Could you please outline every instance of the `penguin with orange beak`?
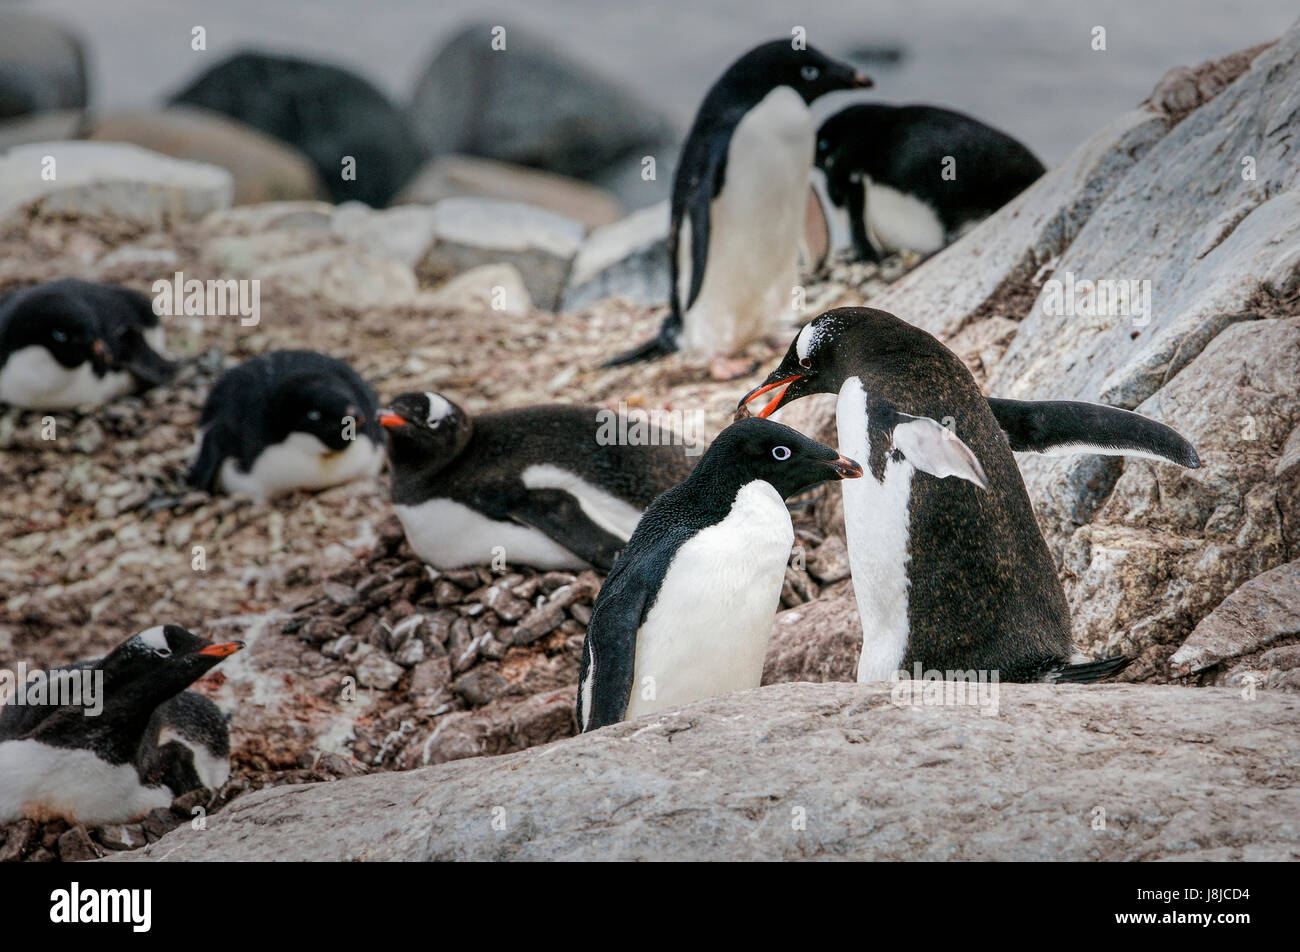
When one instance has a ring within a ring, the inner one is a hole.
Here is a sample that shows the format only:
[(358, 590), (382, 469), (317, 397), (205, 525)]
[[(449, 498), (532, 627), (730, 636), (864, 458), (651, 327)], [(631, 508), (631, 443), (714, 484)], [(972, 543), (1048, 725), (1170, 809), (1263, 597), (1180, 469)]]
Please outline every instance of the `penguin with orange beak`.
[(878, 681), (915, 670), (996, 672), (1003, 681), (1094, 681), (1116, 672), (1127, 662), (1122, 657), (1072, 664), (1069, 608), (1012, 451), (1051, 453), (1096, 452), (1149, 457), (1184, 466), (1200, 466), (1194, 448), (1171, 428), (1135, 413), (1088, 403), (987, 400), (960, 359), (930, 334), (886, 312), (870, 308), (840, 308), (823, 313), (800, 331), (780, 365), (741, 401), (739, 416), (753, 399), (769, 397), (758, 415), (765, 418), (794, 400), (813, 393), (836, 393), (839, 450), (863, 461), (867, 476), (843, 486), (847, 544), (864, 635), (857, 680)]

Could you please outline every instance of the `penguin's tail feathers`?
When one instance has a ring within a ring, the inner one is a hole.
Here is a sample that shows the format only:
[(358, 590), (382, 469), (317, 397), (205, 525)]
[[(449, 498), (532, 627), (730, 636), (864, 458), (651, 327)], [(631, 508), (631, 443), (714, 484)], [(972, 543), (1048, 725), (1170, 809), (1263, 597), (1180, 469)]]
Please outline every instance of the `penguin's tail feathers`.
[(1096, 683), (1117, 674), (1129, 665), (1133, 659), (1123, 656), (1114, 656), (1109, 658), (1074, 664), (1064, 664), (1050, 670), (1044, 679), (1050, 683)]
[(627, 365), (644, 361), (660, 359), (678, 350), (678, 339), (680, 327), (680, 319), (674, 314), (670, 313), (663, 322), (657, 335), (633, 349), (611, 359), (600, 365), (601, 369)]

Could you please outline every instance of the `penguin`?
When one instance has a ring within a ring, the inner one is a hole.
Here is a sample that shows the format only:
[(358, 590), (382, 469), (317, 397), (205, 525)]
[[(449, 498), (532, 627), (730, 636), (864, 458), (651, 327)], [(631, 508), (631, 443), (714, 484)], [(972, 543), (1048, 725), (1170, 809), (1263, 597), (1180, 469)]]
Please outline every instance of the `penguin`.
[(786, 498), (826, 481), (861, 477), (862, 467), (829, 447), (775, 421), (752, 418), (733, 423), (718, 436), (687, 479), (658, 498), (649, 507), (598, 594), (584, 641), (577, 701), (578, 721), (582, 732), (721, 694), (758, 687), (761, 680), (766, 647), (795, 537)]
[(543, 405), (471, 416), (440, 393), (403, 393), (378, 415), (388, 434), (394, 507), (416, 556), (438, 570), (492, 562), (501, 551), (509, 562), (545, 569), (609, 569), (649, 503), (661, 493), (685, 479), (694, 464), (683, 436), (653, 425), (630, 426), (613, 411), (596, 407)]
[(223, 714), (214, 702), (196, 691), (186, 690), (160, 705), (151, 718), (136, 758), (138, 771), (150, 784), (165, 784), (176, 796), (198, 789), (219, 791), (230, 777), (230, 750), (229, 715)]
[(212, 643), (174, 624), (147, 629), (125, 641), (102, 659), (70, 665), (50, 673), (54, 677), (69, 678), (85, 674), (102, 675), (101, 709), (94, 714), (84, 693), (80, 703), (43, 706), (20, 704), (13, 698), (0, 708), (0, 824), (25, 817), (41, 819), (54, 816), (89, 825), (134, 821), (154, 808), (169, 806), (178, 792), (143, 772), (140, 752), (158, 708), (227, 657), (244, 647), (242, 642)]
[(1015, 460), (1012, 445), (1042, 453), (1085, 444), (1091, 451), (1138, 454), (1188, 466), (1200, 465), (1194, 449), (1172, 429), (1128, 411), (1089, 405), (1081, 418), (1076, 402), (987, 401), (962, 361), (929, 333), (883, 311), (871, 308), (839, 308), (825, 312), (801, 330), (778, 368), (740, 402), (743, 409), (754, 398), (777, 391), (758, 416), (766, 417), (785, 404), (812, 393), (838, 393), (837, 426), (840, 450), (865, 461), (869, 477), (844, 485), (844, 508), (851, 569), (865, 638), (857, 672), (858, 681), (885, 680), (920, 663), (925, 670), (997, 672), (1001, 681), (1094, 681), (1119, 671), (1127, 661), (1123, 657), (1072, 665), (1069, 607)]
[(791, 290), (797, 283), (797, 265), (815, 149), (814, 123), (808, 105), (827, 92), (871, 87), (868, 76), (811, 48), (794, 49), (790, 40), (774, 40), (749, 51), (729, 67), (707, 92), (686, 138), (673, 182), (668, 250), (670, 266), (669, 312), (656, 338), (606, 363), (609, 367), (660, 357), (680, 348), (715, 356), (730, 356), (754, 339), (780, 329), (780, 315), (791, 313)]
[(965, 114), (933, 106), (868, 103), (848, 106), (824, 121), (817, 132), (816, 165), (826, 178), (826, 191), (831, 203), (847, 215), (855, 256), (872, 262), (904, 249), (927, 255), (937, 251), (1014, 198), (1043, 174), (1046, 169), (1027, 147), (1011, 137)]
[(0, 302), (0, 403), (41, 411), (66, 410), (98, 406), (131, 392), (167, 384), (175, 375), (176, 365), (162, 356), (163, 330), (149, 298), (135, 290), (69, 278), (52, 281), (12, 292)]
[(384, 458), (384, 433), (377, 421), (377, 396), (345, 362), (316, 352), (304, 350), (281, 350), (259, 355), (223, 373), (207, 396), (201, 414), (197, 456), (186, 478), (191, 485), (209, 492), (242, 493), (261, 501), (296, 489), (320, 489), (379, 474)]

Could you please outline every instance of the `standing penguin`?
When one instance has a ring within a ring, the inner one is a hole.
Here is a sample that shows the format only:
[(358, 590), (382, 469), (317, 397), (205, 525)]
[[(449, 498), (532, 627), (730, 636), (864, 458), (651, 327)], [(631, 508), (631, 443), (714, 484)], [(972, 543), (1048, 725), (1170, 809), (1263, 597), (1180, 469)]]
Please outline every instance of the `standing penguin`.
[(207, 397), (200, 418), (199, 451), (187, 477), (191, 485), (209, 492), (244, 493), (261, 500), (295, 489), (320, 489), (379, 473), (384, 457), (384, 436), (377, 420), (377, 402), (374, 393), (345, 362), (307, 350), (285, 350), (259, 355), (223, 373)]
[(928, 105), (897, 106), (872, 103), (851, 105), (828, 118), (817, 132), (816, 165), (825, 173), (828, 198), (847, 213), (856, 257), (871, 262), (905, 248), (925, 255), (937, 251), (1015, 197), (1043, 174), (1045, 167), (1021, 142), (967, 115)]
[(21, 704), (14, 697), (0, 708), (0, 824), (27, 816), (55, 816), (90, 825), (134, 820), (155, 808), (169, 805), (178, 791), (149, 776), (141, 763), (141, 750), (158, 707), (176, 695), (225, 658), (242, 648), (242, 642), (211, 643), (177, 625), (155, 626), (132, 637), (98, 661), (80, 662), (49, 674), (63, 678), (102, 676), (101, 710), (93, 714), (83, 691), (76, 703), (40, 707)]
[(731, 355), (757, 337), (779, 329), (779, 315), (790, 310), (815, 146), (814, 123), (807, 105), (828, 92), (872, 86), (871, 79), (847, 65), (830, 59), (813, 48), (793, 49), (790, 40), (775, 40), (756, 47), (731, 65), (707, 92), (688, 134), (674, 178), (668, 248), (670, 263), (670, 310), (656, 338), (609, 362), (608, 367), (659, 357), (680, 348), (712, 355)]
[[(1128, 411), (1071, 402), (1039, 403), (986, 400), (961, 360), (930, 334), (886, 312), (869, 308), (840, 308), (826, 312), (802, 329), (779, 367), (740, 404), (776, 390), (760, 417), (810, 393), (838, 393), (837, 424), (840, 449), (865, 461), (869, 476), (844, 488), (844, 510), (851, 568), (864, 634), (858, 681), (884, 680), (919, 661), (925, 669), (998, 671), (1002, 681), (1092, 681), (1111, 674), (1124, 664), (1122, 657), (1072, 666), (1069, 607), (1038, 525), (1011, 448), (1049, 452), (1071, 447), (1150, 456), (1187, 466), (1200, 466), (1193, 448), (1172, 429)], [(1013, 433), (1010, 443), (998, 415)]]
[(0, 301), (0, 402), (35, 410), (60, 410), (96, 406), (133, 391), (166, 384), (173, 378), (177, 366), (160, 355), (163, 330), (147, 296), (129, 289), (74, 279), (62, 279), (15, 291)]
[(409, 393), (396, 398), (378, 417), (389, 435), (393, 503), (412, 549), (422, 560), (441, 570), (490, 562), (499, 549), (508, 561), (546, 569), (610, 568), (650, 501), (689, 475), (693, 463), (683, 436), (648, 424), (635, 432), (627, 425), (621, 440), (613, 411), (583, 406), (539, 406), (484, 414), (473, 419), (456, 404), (436, 393)]
[(685, 481), (662, 495), (648, 508), (596, 598), (584, 645), (577, 702), (578, 721), (583, 731), (728, 692), (760, 685), (766, 648), (795, 534), (784, 499), (826, 480), (861, 477), (862, 467), (829, 447), (773, 421), (752, 419), (735, 422), (721, 433)]

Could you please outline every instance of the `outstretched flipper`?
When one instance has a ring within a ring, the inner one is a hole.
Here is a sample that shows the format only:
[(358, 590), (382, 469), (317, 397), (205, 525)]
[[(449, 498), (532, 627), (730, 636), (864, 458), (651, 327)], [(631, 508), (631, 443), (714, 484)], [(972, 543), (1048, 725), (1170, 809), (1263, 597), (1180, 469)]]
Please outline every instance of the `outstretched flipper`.
[(1132, 659), (1122, 656), (1115, 656), (1110, 658), (1074, 664), (1065, 664), (1049, 669), (1043, 679), (1049, 683), (1094, 683), (1110, 677), (1118, 673), (1128, 666)]
[(1020, 401), (989, 397), (987, 402), (1005, 433), (1012, 450), (1052, 455), (1094, 454), (1132, 456), (1170, 462), (1189, 468), (1200, 468), (1201, 462), (1193, 446), (1172, 428), (1135, 412), (1100, 404), (1072, 401)]
[(608, 571), (627, 542), (598, 525), (588, 517), (578, 502), (570, 493), (557, 489), (532, 489), (511, 502), (508, 508), (509, 516), (516, 521), (539, 530), (563, 547), (602, 571)]

